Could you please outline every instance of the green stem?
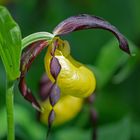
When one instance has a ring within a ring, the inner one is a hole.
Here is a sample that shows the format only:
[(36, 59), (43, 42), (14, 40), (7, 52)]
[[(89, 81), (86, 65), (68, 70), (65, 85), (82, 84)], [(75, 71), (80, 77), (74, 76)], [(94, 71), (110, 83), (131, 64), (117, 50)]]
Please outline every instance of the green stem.
[(14, 97), (13, 92), (13, 84), (9, 83), (9, 81), (7, 81), (6, 92), (6, 102), (7, 114), (7, 118), (8, 132), (7, 140), (14, 140), (15, 139), (14, 132), (15, 131), (14, 128), (14, 105), (13, 101)]
[(48, 32), (39, 32), (31, 34), (23, 39), (22, 40), (22, 50), (27, 46), (34, 42), (41, 40), (47, 40), (48, 41), (53, 39), (54, 37), (54, 35)]

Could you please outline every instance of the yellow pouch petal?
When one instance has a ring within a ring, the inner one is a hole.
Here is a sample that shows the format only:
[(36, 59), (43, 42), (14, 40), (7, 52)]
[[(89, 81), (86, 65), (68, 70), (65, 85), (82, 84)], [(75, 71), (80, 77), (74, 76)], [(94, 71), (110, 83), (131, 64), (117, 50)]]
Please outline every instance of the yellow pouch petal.
[[(84, 65), (73, 59), (70, 54), (70, 49), (68, 42), (60, 40), (60, 47), (59, 45), (57, 49), (56, 47), (55, 56), (58, 60), (61, 66), (61, 69), (59, 74), (57, 78), (57, 83), (60, 89), (62, 95), (71, 95), (73, 96), (82, 98), (87, 97), (93, 93), (95, 89), (96, 85), (96, 82), (94, 74)], [(45, 57), (45, 65), (46, 71), (51, 81), (54, 82), (54, 80), (50, 72), (50, 62), (52, 58), (51, 54), (52, 46), (50, 45), (48, 49), (47, 53)]]
[[(55, 112), (56, 116), (56, 117), (53, 123), (55, 126), (60, 125), (74, 118), (80, 111), (82, 107), (83, 100), (82, 99), (70, 96), (65, 96), (61, 98), (58, 102), (53, 108)], [(44, 108), (44, 112), (40, 114), (40, 118), (41, 122), (44, 122), (42, 123), (47, 124), (47, 119), (50, 112), (52, 108), (48, 100), (46, 101), (42, 103), (41, 102), (41, 106)]]

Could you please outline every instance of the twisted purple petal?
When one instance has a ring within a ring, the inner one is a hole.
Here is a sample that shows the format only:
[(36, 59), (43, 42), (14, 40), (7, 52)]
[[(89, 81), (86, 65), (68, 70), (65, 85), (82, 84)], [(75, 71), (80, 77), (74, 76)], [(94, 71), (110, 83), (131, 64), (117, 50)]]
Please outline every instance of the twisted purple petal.
[(54, 84), (51, 90), (50, 94), (49, 98), (50, 96), (49, 100), (50, 98), (50, 104), (53, 106), (57, 103), (60, 98), (60, 90), (58, 86), (56, 86), (58, 85), (54, 83)]
[(19, 89), (22, 95), (22, 97), (23, 95), (25, 99), (31, 103), (32, 103), (33, 107), (34, 107), (38, 110), (39, 110), (40, 112), (41, 108), (39, 104), (33, 95), (30, 89), (28, 88), (27, 87), (25, 80), (25, 76), (31, 65), (34, 60), (40, 53), (48, 44), (46, 41), (40, 41), (36, 42), (32, 44), (28, 47), (25, 50), (22, 55), (21, 62), (21, 66), (20, 68), (21, 72), (19, 84)]
[(61, 65), (59, 63), (58, 59), (56, 57), (52, 57), (50, 65), (50, 71), (55, 80), (56, 80), (59, 73), (61, 69)]
[(44, 101), (49, 97), (51, 90), (53, 86), (53, 84), (46, 74), (43, 74), (43, 75), (40, 81), (39, 86), (39, 94), (42, 101)]

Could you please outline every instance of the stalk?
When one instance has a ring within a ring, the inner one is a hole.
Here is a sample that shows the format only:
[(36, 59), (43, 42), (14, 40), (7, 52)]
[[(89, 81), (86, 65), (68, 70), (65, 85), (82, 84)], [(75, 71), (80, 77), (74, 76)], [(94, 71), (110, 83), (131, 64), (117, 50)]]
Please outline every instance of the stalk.
[(14, 132), (15, 134), (14, 125), (14, 98), (13, 89), (14, 85), (13, 87), (13, 82), (11, 82), (7, 80), (6, 85), (6, 103), (7, 117), (7, 125), (8, 129), (7, 136), (7, 140), (13, 140), (15, 139), (15, 135)]

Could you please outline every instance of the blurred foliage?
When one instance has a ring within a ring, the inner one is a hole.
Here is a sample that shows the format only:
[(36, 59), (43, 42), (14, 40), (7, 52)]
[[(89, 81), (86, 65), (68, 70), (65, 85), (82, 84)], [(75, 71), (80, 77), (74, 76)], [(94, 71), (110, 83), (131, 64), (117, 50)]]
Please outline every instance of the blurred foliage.
[(9, 80), (12, 81), (16, 80), (19, 77), (20, 73), (20, 65), (21, 47), (21, 34), (20, 30), (18, 26), (12, 18), (10, 14), (7, 9), (0, 6), (0, 40), (0, 55), (2, 60), (5, 67), (6, 74)]
[[(67, 39), (70, 42), (72, 54), (76, 59), (86, 64), (95, 72), (97, 79), (96, 99), (94, 106), (98, 113), (99, 118), (98, 125), (98, 140), (140, 140), (140, 108), (139, 110), (140, 102), (139, 103), (140, 95), (140, 80), (139, 76), (140, 66), (140, 53), (139, 49), (140, 41), (140, 7), (139, 9), (140, 1), (138, 0), (116, 0), (118, 1), (108, 0), (104, 1), (100, 0), (58, 0), (60, 1), (52, 0), (27, 0), (29, 1), (21, 0), (0, 0), (0, 4), (4, 4), (6, 6), (21, 28), (23, 38), (24, 37), (32, 33), (39, 31), (46, 31), (51, 32), (56, 25), (65, 18), (82, 13), (86, 13), (103, 17), (113, 24), (130, 40), (129, 42), (132, 53), (131, 57), (124, 53), (118, 48), (118, 44), (116, 39), (112, 39), (112, 35), (106, 31), (98, 30), (92, 30), (76, 32), (61, 38)], [(16, 132), (16, 139), (25, 140), (25, 139), (40, 140), (45, 138), (47, 127), (41, 124), (37, 119), (36, 113), (29, 103), (26, 102), (20, 94), (17, 88), (15, 88), (15, 110)], [(91, 139), (92, 127), (90, 124), (89, 115), (89, 110), (87, 105), (85, 105), (80, 113), (76, 118), (62, 126), (54, 128), (52, 131), (52, 140), (63, 140), (76, 139), (80, 140)], [(5, 140), (7, 131), (6, 126), (5, 94), (5, 76), (4, 67), (0, 61), (0, 135), (0, 139)], [(45, 51), (35, 60), (28, 74), (28, 79), (27, 77), (28, 84), (31, 88), (36, 96), (38, 91), (38, 82), (43, 72), (45, 71), (43, 62)]]

